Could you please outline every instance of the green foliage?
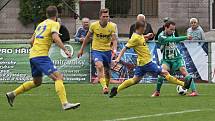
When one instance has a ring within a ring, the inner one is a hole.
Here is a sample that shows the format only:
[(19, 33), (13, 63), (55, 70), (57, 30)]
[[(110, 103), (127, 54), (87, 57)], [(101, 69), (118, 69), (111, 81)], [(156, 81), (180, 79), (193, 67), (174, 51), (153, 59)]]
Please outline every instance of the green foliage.
[[(54, 5), (58, 7), (60, 13), (62, 10), (63, 9), (67, 7), (61, 2), (63, 1), (59, 0), (20, 0), (20, 8), (19, 17), (18, 19), (23, 23), (21, 24), (26, 25), (32, 23), (36, 23), (40, 22), (46, 18), (46, 13), (45, 15), (46, 9), (49, 5)], [(75, 1), (76, 0), (65, 0), (70, 6), (74, 7)]]

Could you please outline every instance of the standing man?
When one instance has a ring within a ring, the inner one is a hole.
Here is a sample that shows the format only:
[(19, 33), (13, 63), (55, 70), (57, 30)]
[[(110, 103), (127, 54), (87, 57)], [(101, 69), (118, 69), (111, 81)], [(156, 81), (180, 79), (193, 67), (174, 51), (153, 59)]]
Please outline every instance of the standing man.
[[(192, 36), (187, 36), (175, 37), (174, 33), (175, 29), (175, 23), (171, 21), (169, 21), (164, 24), (165, 29), (163, 32), (162, 31), (158, 37), (158, 45), (159, 43), (161, 47), (162, 57), (161, 63), (163, 68), (171, 73), (173, 73), (177, 71), (181, 71), (180, 72), (184, 77), (185, 82), (190, 82), (188, 81), (193, 80), (191, 75), (187, 72), (185, 65), (185, 63), (177, 47), (177, 44), (182, 41), (187, 40), (191, 40), (192, 38)], [(152, 97), (159, 96), (160, 96), (160, 92), (162, 84), (165, 79), (161, 76), (159, 76), (157, 81), (157, 85), (156, 90), (152, 95)], [(192, 81), (191, 84), (192, 94), (191, 92), (190, 96), (197, 96), (196, 87), (194, 81)]]
[(86, 37), (88, 30), (89, 32), (90, 19), (88, 18), (83, 18), (82, 21), (82, 25), (77, 31), (74, 37), (75, 37), (75, 41), (78, 42), (83, 43), (85, 37)]
[(48, 53), (50, 48), (53, 41), (63, 50), (68, 57), (69, 58), (71, 58), (71, 54), (64, 46), (59, 36), (60, 23), (56, 22), (56, 21), (58, 14), (57, 8), (54, 6), (49, 6), (46, 10), (46, 15), (48, 19), (47, 19), (39, 24), (36, 29), (31, 39), (32, 49), (31, 47), (30, 56), (30, 62), (32, 75), (33, 79), (32, 81), (28, 81), (24, 83), (13, 91), (6, 94), (10, 106), (13, 106), (13, 104), (15, 97), (22, 93), (23, 93), (35, 87), (37, 87), (41, 85), (42, 81), (43, 74), (44, 74), (50, 77), (55, 83), (55, 89), (60, 99), (62, 106), (64, 110), (74, 109), (80, 106), (80, 103), (69, 103), (67, 100), (65, 88), (63, 82), (63, 76), (55, 67), (53, 63), (49, 57), (48, 58)]
[[(90, 26), (89, 32), (87, 34), (84, 40), (81, 48), (78, 54), (78, 57), (81, 57), (86, 46), (90, 39), (90, 35), (93, 34), (92, 45), (92, 58), (95, 64), (96, 69), (98, 74), (98, 77), (99, 81), (103, 88), (103, 92), (104, 94), (108, 94), (109, 90), (108, 88), (110, 79), (111, 77), (110, 71), (110, 67), (112, 56), (112, 51), (114, 56), (116, 54), (117, 48), (116, 29), (115, 30), (116, 26), (111, 22), (109, 22), (109, 10), (107, 9), (101, 9), (99, 13), (100, 17), (100, 20), (93, 23)], [(111, 41), (112, 43), (112, 48), (111, 45)]]
[[(146, 22), (145, 18), (146, 20), (145, 15), (141, 14), (138, 14), (137, 19), (137, 21), (144, 22), (145, 24), (144, 32), (143, 35), (147, 35), (148, 33), (152, 33), (153, 35), (153, 30), (150, 24)], [(136, 29), (135, 31), (135, 24), (131, 25), (129, 34), (129, 38), (131, 38), (132, 34), (135, 33)], [(146, 38), (148, 36), (144, 36), (147, 40), (153, 40), (154, 36), (149, 37), (151, 38)]]

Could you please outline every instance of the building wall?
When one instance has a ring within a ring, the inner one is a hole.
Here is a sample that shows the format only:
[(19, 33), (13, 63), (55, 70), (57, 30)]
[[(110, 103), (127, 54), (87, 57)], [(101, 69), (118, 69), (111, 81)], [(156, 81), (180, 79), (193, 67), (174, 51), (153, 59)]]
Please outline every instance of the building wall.
[(3, 11), (0, 11), (0, 33), (31, 33), (33, 30), (33, 25), (30, 25), (26, 27), (23, 27), (23, 26), (19, 20), (16, 18), (18, 18), (18, 14), (20, 9), (19, 8), (19, 0), (12, 0), (6, 7), (1, 10)]
[[(189, 20), (192, 16), (193, 17), (199, 18), (200, 22), (200, 23), (205, 31), (209, 31), (209, 5), (208, 0), (158, 0), (158, 17), (147, 17), (146, 19), (152, 26), (155, 33), (159, 27), (162, 26), (162, 18), (167, 17), (171, 17), (177, 24), (177, 28), (179, 28), (185, 31), (188, 28), (189, 24)], [(19, 8), (19, 0), (13, 0), (1, 11), (0, 12), (0, 38), (8, 38), (13, 37), (10, 35), (16, 34), (15, 38), (19, 38), (19, 34), (31, 34), (33, 31), (33, 25), (23, 26), (17, 18), (18, 18)], [(134, 23), (136, 19), (136, 17), (132, 17), (134, 18), (114, 18), (113, 21), (118, 24), (119, 33), (122, 34), (128, 34), (130, 25)], [(76, 27), (76, 21), (72, 18), (63, 18), (62, 21), (68, 28), (72, 36), (75, 32), (76, 28), (80, 25), (80, 21)]]
[[(185, 29), (189, 27), (189, 19), (193, 17), (195, 17), (199, 19), (201, 25), (205, 31), (208, 31), (210, 27), (209, 26), (209, 1), (207, 0), (159, 0), (159, 18), (160, 20), (165, 17), (169, 17), (173, 19), (176, 23), (178, 28), (183, 29)], [(158, 24), (160, 25), (163, 23), (161, 22)]]
[[(118, 27), (119, 34), (121, 34), (125, 35), (129, 34), (130, 26), (135, 23), (136, 19), (136, 17), (132, 18), (113, 18), (113, 22), (117, 23)], [(153, 29), (154, 33), (156, 33), (159, 26), (158, 23), (158, 18), (150, 17), (146, 17), (147, 22), (150, 23)]]

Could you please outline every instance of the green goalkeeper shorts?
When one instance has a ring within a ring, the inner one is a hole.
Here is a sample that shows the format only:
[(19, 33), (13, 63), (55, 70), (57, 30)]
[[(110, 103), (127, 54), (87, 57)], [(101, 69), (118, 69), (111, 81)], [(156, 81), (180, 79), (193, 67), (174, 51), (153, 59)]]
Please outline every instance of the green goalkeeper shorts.
[(183, 59), (181, 58), (177, 58), (179, 59), (170, 60), (166, 59), (162, 59), (161, 62), (161, 64), (164, 64), (168, 66), (170, 70), (170, 72), (174, 72), (179, 71), (180, 67), (185, 67), (185, 63)]

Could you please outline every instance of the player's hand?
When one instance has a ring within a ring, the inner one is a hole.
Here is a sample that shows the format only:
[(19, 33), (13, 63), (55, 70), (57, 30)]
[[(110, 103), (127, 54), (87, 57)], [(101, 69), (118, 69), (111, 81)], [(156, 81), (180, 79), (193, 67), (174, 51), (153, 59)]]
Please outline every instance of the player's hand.
[(187, 38), (188, 40), (192, 40), (192, 36), (190, 35), (188, 35)]
[(118, 63), (120, 61), (117, 57), (117, 59), (113, 60), (114, 64)]
[(71, 58), (72, 55), (71, 55), (70, 51), (66, 50), (64, 51), (68, 58)]
[(77, 55), (78, 59), (79, 58), (83, 55), (83, 50), (80, 50)]
[(84, 40), (84, 38), (82, 36), (80, 39), (81, 44)]
[(117, 50), (112, 50), (112, 60), (115, 56), (116, 58)]
[(149, 33), (147, 34), (148, 38), (153, 38), (154, 34), (153, 33)]

